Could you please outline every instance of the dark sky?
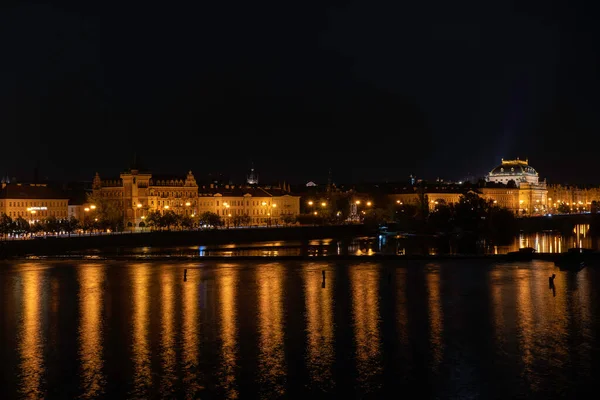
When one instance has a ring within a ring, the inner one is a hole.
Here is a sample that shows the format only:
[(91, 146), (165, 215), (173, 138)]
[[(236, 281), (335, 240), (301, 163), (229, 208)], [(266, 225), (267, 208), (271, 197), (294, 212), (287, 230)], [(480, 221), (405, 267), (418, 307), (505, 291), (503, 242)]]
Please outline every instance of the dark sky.
[(37, 162), (42, 175), (55, 179), (90, 179), (96, 170), (103, 175), (116, 174), (127, 166), (135, 153), (155, 172), (183, 174), (191, 168), (199, 179), (220, 171), (240, 181), (253, 161), (263, 180), (323, 181), (330, 167), (335, 181), (404, 180), (411, 173), (427, 178), (461, 179), (468, 174), (485, 174), (503, 158), (525, 157), (550, 183), (600, 183), (597, 155), (600, 139), (599, 29), (593, 2), (507, 1), (322, 1), (189, 2), (105, 2), (91, 1), (20, 1), (0, 7), (0, 130), (3, 139), (0, 173), (29, 179)]

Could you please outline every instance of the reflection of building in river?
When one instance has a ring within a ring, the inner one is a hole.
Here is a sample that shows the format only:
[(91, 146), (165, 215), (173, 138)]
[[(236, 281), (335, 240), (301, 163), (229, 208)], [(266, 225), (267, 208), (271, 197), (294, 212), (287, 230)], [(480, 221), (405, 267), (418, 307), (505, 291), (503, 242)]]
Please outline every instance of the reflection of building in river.
[(132, 360), (134, 365), (133, 380), (135, 397), (144, 397), (149, 395), (149, 391), (152, 384), (152, 378), (150, 360), (150, 349), (148, 333), (149, 329), (149, 314), (150, 310), (149, 303), (150, 299), (148, 289), (150, 285), (151, 267), (147, 264), (133, 265), (130, 271), (133, 292), (132, 297), (132, 317), (133, 321), (132, 338)]
[(429, 326), (431, 350), (433, 354), (432, 367), (433, 365), (434, 370), (438, 368), (443, 358), (443, 349), (444, 349), (442, 340), (443, 326), (443, 314), (440, 290), (440, 273), (439, 266), (437, 271), (429, 271), (426, 276), (428, 294)]
[(366, 389), (370, 386), (375, 384), (376, 378), (382, 371), (380, 325), (379, 327), (380, 315), (379, 293), (380, 271), (375, 265), (365, 265), (364, 268), (357, 266), (349, 270), (350, 276), (353, 321), (356, 350), (356, 366), (358, 375), (357, 379), (362, 389)]
[(560, 253), (565, 252), (570, 248), (586, 248), (596, 250), (600, 248), (599, 243), (600, 239), (589, 235), (590, 224), (577, 224), (569, 235), (564, 235), (553, 232), (542, 232), (525, 234), (523, 233), (516, 237), (510, 245), (506, 246), (499, 246), (495, 245), (492, 252), (494, 254), (503, 254), (523, 248), (530, 247), (541, 253)]
[(103, 291), (105, 271), (103, 265), (80, 265), (77, 270), (78, 272), (80, 316), (79, 337), (81, 364), (82, 372), (81, 377), (85, 391), (82, 395), (83, 398), (96, 398), (102, 394), (105, 382), (103, 373), (102, 314), (104, 295)]
[(161, 313), (161, 369), (161, 393), (172, 393), (177, 379), (175, 368), (176, 368), (176, 356), (174, 334), (175, 336), (174, 319), (174, 305), (175, 297), (173, 293), (175, 271), (165, 266), (161, 267), (160, 283), (161, 297), (160, 301)]
[(236, 379), (237, 363), (238, 354), (237, 349), (238, 332), (237, 327), (238, 321), (236, 303), (236, 298), (238, 287), (238, 271), (235, 266), (225, 266), (223, 264), (217, 273), (216, 278), (219, 294), (221, 337), (221, 365), (219, 373), (221, 386), (224, 390), (227, 398), (238, 398), (238, 392)]
[(325, 286), (322, 288), (322, 268), (314, 264), (306, 264), (303, 270), (305, 291), (307, 335), (307, 354), (306, 359), (309, 372), (311, 385), (315, 385), (317, 390), (324, 393), (329, 392), (335, 387), (332, 368), (335, 360), (333, 306), (333, 289), (335, 285), (335, 274), (331, 273), (326, 277)]
[(260, 350), (259, 359), (259, 373), (264, 384), (263, 388), (270, 393), (261, 393), (261, 397), (268, 398), (279, 398), (285, 395), (286, 381), (286, 371), (283, 330), (283, 279), (284, 275), (283, 266), (279, 264), (265, 264), (256, 268), (258, 287), (258, 299), (259, 341), (258, 346)]
[(183, 356), (185, 368), (183, 380), (186, 394), (185, 398), (195, 398), (200, 395), (201, 388), (200, 383), (202, 378), (199, 374), (198, 364), (199, 338), (201, 323), (199, 317), (199, 290), (200, 286), (198, 283), (202, 278), (202, 268), (190, 270), (188, 279), (190, 284), (181, 285), (182, 312)]
[(44, 269), (30, 269), (22, 272), (22, 328), (19, 337), (19, 350), (21, 358), (20, 373), (22, 382), (20, 386), (20, 391), (24, 398), (44, 398), (44, 391), (42, 387), (42, 380), (45, 373), (44, 358), (44, 346), (42, 320), (42, 303), (47, 301), (47, 295), (43, 292), (45, 287), (44, 276)]

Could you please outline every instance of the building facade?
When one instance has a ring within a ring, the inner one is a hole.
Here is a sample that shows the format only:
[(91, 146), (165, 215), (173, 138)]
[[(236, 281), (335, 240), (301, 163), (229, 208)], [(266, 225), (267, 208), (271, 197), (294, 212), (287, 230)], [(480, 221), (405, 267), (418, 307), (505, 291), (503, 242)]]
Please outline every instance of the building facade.
[(162, 211), (171, 210), (178, 214), (183, 215), (195, 216), (198, 212), (198, 186), (193, 174), (190, 170), (185, 177), (178, 177), (154, 175), (149, 172), (133, 168), (120, 174), (120, 178), (103, 180), (97, 172), (94, 178), (92, 188), (93, 197), (105, 199), (114, 202), (123, 212), (125, 227), (130, 228), (140, 227), (140, 225), (151, 211)]
[(220, 187), (211, 186), (199, 188), (198, 207), (198, 213), (211, 212), (218, 214), (226, 224), (231, 225), (233, 220), (236, 216), (248, 216), (251, 225), (257, 225), (280, 224), (284, 222), (285, 216), (294, 217), (300, 213), (300, 197), (292, 195), (289, 190), (281, 187), (255, 187), (228, 185)]
[(471, 191), (499, 206), (510, 210), (517, 215), (540, 215), (550, 212), (548, 189), (545, 181), (540, 181), (537, 171), (529, 165), (527, 161), (517, 160), (502, 160), (501, 164), (490, 171), (484, 185), (477, 186), (461, 185), (443, 185), (436, 183), (423, 187), (412, 187), (404, 188), (403, 192), (390, 194), (389, 198), (392, 203), (417, 205), (423, 201), (420, 191), (427, 196), (428, 206), (431, 211), (440, 201), (448, 204), (457, 203), (462, 195)]
[(49, 217), (54, 217), (58, 219), (68, 219), (68, 196), (44, 184), (33, 184), (3, 183), (0, 192), (0, 214), (4, 213), (13, 219), (21, 217), (31, 223), (42, 220)]

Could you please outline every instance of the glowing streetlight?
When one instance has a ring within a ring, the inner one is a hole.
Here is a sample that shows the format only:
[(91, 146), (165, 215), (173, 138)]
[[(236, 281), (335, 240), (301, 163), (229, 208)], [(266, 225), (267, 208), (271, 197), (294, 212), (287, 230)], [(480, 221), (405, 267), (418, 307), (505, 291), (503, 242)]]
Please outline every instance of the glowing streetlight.
[(185, 205), (189, 207), (191, 204), (190, 202), (186, 202)]
[(361, 201), (360, 200), (356, 200), (355, 203), (356, 205), (360, 205)]
[(137, 206), (137, 208), (141, 208), (142, 206), (142, 204), (138, 203)]
[(372, 204), (371, 200), (370, 202), (369, 200), (366, 204), (367, 206), (371, 206)]
[(311, 206), (314, 204), (312, 200), (310, 201), (308, 201), (308, 205)]
[(168, 210), (169, 209), (169, 205), (165, 205), (164, 208), (164, 209)]
[(93, 210), (96, 209), (96, 205), (91, 204), (93, 205), (89, 206), (91, 207), (89, 208)]

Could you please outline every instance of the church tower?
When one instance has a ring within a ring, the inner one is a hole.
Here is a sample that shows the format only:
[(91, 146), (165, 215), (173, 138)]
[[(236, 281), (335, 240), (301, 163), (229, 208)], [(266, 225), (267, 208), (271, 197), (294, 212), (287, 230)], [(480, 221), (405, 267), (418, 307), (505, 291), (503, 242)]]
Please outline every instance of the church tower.
[(253, 164), (252, 165), (250, 171), (250, 172), (247, 176), (247, 184), (252, 185), (257, 185), (258, 183), (258, 174), (255, 172)]

